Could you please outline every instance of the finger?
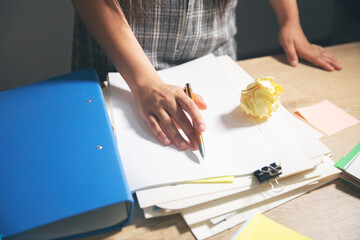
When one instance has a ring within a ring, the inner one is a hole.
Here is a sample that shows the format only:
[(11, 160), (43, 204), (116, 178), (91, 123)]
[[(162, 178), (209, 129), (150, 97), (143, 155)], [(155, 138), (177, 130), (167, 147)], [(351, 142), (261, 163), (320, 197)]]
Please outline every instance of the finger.
[(200, 113), (199, 109), (195, 103), (189, 97), (184, 94), (184, 95), (178, 97), (177, 101), (181, 108), (188, 113), (192, 120), (196, 128), (201, 132), (205, 131), (206, 128), (205, 123)]
[(326, 59), (322, 58), (318, 58), (314, 60), (313, 63), (318, 66), (324, 68), (326, 70), (330, 71), (334, 71), (334, 68)]
[(329, 56), (328, 54), (325, 58), (324, 56), (324, 60), (333, 67), (333, 69), (337, 70), (341, 70), (342, 68), (342, 66), (340, 62), (331, 55)]
[(326, 49), (318, 45), (313, 44), (312, 46), (313, 46), (314, 51), (312, 52), (314, 56), (315, 55), (319, 55), (321, 57), (331, 59), (335, 61), (336, 61), (336, 59), (332, 53)]
[(169, 114), (165, 111), (161, 111), (157, 114), (157, 118), (159, 119), (160, 126), (163, 130), (177, 146), (179, 149), (184, 150), (188, 148), (189, 144), (181, 135), (175, 125), (172, 119)]
[(341, 62), (337, 60), (331, 63), (333, 67), (337, 70), (342, 70), (343, 67), (342, 66)]
[(328, 50), (324, 49), (324, 53), (323, 53), (326, 59), (326, 61), (332, 65), (334, 69), (339, 70), (343, 69), (342, 68), (342, 66), (341, 62), (336, 59), (334, 55), (329, 52)]
[(200, 110), (205, 110), (207, 107), (207, 105), (203, 99), (201, 95), (194, 93), (195, 97), (195, 104), (197, 105)]
[(283, 45), (284, 50), (287, 58), (287, 60), (290, 65), (294, 67), (298, 64), (298, 57), (296, 51), (295, 45), (294, 42), (284, 42)]
[(342, 68), (341, 62), (337, 60), (333, 54), (331, 52), (324, 48), (318, 45), (313, 45), (317, 51), (317, 53), (313, 55), (318, 57), (316, 58), (321, 58), (318, 60), (313, 60), (314, 62), (321, 61), (322, 58), (325, 62), (326, 63), (322, 63), (326, 65), (330, 64), (333, 70), (329, 67), (325, 68), (325, 69), (329, 70), (333, 71), (334, 69), (339, 70), (343, 69)]
[(163, 144), (167, 146), (171, 144), (171, 140), (167, 137), (166, 133), (163, 131), (158, 122), (157, 118), (153, 116), (149, 116), (146, 120), (146, 122), (149, 127), (152, 131), (158, 140), (163, 143)]
[(172, 117), (175, 122), (175, 126), (179, 126), (183, 131), (189, 140), (191, 144), (195, 150), (197, 148), (197, 144), (195, 135), (195, 131), (193, 126), (181, 107), (178, 104), (177, 107), (174, 109), (169, 109), (169, 113)]

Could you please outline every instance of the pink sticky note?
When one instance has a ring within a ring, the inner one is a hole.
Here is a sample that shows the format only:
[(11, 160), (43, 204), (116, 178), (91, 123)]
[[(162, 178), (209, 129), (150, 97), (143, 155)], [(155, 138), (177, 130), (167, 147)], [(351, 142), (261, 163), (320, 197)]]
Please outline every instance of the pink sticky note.
[(359, 123), (359, 120), (355, 118), (327, 100), (326, 100), (314, 105), (297, 109), (297, 113), (300, 115), (317, 128), (321, 131), (328, 135), (330, 135), (349, 127)]

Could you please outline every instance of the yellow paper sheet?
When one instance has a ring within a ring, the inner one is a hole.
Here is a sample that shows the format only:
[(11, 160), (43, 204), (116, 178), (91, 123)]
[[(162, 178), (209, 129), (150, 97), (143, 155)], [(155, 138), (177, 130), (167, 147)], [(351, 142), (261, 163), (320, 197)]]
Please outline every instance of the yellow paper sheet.
[(218, 177), (202, 179), (197, 180), (187, 181), (184, 183), (232, 183), (234, 180), (234, 176), (224, 176), (222, 177)]
[(234, 236), (231, 240), (256, 240), (260, 239), (273, 240), (289, 240), (287, 239), (296, 240), (310, 240), (310, 238), (304, 236), (276, 222), (266, 217), (259, 213), (256, 213), (252, 219), (247, 223), (244, 229), (240, 229)]

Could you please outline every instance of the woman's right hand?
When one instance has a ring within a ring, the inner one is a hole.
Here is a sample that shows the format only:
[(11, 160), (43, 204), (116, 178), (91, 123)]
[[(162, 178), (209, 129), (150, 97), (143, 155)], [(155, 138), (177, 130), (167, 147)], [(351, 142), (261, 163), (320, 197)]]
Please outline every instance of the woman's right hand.
[(112, 63), (121, 74), (130, 88), (137, 101), (137, 105), (144, 120), (151, 129), (159, 141), (166, 145), (170, 145), (173, 141), (179, 149), (184, 150), (188, 148), (189, 144), (181, 135), (177, 127), (183, 130), (192, 145), (196, 150), (197, 146), (195, 139), (193, 127), (185, 113), (188, 113), (197, 129), (201, 132), (205, 130), (205, 124), (200, 114), (199, 109), (205, 109), (206, 105), (200, 96), (197, 96), (197, 105), (186, 95), (181, 87), (164, 84), (161, 80), (155, 69), (140, 45), (131, 29), (121, 8), (117, 1), (109, 0), (100, 1), (92, 0), (73, 0), (73, 5), (80, 17), (96, 40), (109, 57)]
[[(191, 145), (194, 149), (198, 149), (193, 126), (185, 113), (186, 111), (199, 132), (205, 131), (205, 123), (200, 113), (199, 109), (203, 110), (207, 108), (206, 104), (200, 95), (195, 94), (196, 102), (189, 98), (181, 87), (166, 84), (160, 81), (155, 84), (153, 84), (139, 88), (133, 93), (137, 101), (137, 104), (141, 115), (158, 140), (165, 145), (169, 145), (173, 143), (181, 150), (187, 149)], [(186, 141), (180, 134), (178, 127), (184, 132), (190, 142)]]

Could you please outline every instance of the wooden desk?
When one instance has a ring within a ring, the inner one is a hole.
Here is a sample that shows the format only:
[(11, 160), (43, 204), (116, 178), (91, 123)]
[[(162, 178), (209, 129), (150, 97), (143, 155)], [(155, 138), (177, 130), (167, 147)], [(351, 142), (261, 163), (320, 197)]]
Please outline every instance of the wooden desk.
[[(271, 57), (271, 56), (239, 61), (238, 64), (254, 78), (269, 76), (275, 77), (277, 83), (283, 84), (284, 92), (281, 96), (282, 103), (292, 114), (297, 108), (314, 104), (327, 99), (360, 120), (360, 42), (327, 48), (343, 63), (343, 71), (328, 72), (301, 62), (296, 68), (287, 65), (284, 55)], [(265, 215), (278, 222), (290, 228), (311, 238), (332, 240), (339, 239), (360, 239), (360, 191), (338, 179), (322, 187), (269, 211)], [(182, 218), (178, 215), (149, 219), (144, 219), (142, 211), (136, 204), (132, 223), (120, 231), (96, 236), (88, 239), (112, 239), (195, 239), (190, 230)], [(334, 153), (332, 159), (336, 161), (349, 152), (360, 140), (360, 124), (356, 125), (330, 136), (325, 136), (321, 139)], [(230, 229), (209, 239), (230, 239), (240, 226), (236, 226)]]

